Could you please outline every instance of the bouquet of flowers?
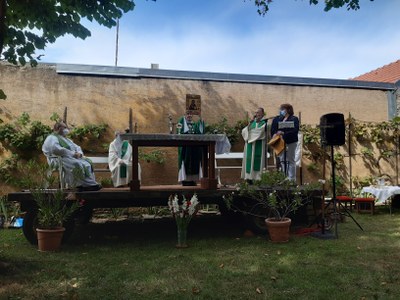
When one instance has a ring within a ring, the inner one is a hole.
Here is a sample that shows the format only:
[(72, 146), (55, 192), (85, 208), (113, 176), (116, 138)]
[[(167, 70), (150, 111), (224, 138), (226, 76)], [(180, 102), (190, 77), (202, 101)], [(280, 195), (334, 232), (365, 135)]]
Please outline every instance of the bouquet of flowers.
[(169, 209), (173, 216), (176, 221), (178, 234), (178, 242), (177, 247), (182, 248), (187, 246), (186, 242), (187, 236), (187, 228), (189, 223), (192, 218), (197, 212), (200, 202), (198, 201), (197, 194), (193, 195), (189, 201), (183, 194), (182, 196), (182, 201), (179, 200), (178, 195), (170, 195), (168, 202)]

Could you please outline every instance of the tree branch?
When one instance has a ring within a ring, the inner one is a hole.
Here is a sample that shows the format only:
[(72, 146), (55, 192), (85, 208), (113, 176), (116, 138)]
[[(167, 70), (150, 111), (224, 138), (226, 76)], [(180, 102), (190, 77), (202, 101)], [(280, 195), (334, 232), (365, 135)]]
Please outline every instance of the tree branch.
[(6, 28), (5, 23), (6, 10), (7, 6), (6, 4), (6, 0), (0, 0), (0, 59), (3, 50), (5, 37)]

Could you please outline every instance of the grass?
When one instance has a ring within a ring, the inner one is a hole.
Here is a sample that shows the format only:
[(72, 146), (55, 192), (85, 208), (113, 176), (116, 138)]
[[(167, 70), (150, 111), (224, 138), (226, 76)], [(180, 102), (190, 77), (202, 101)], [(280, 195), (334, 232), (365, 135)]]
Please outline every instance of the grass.
[(9, 265), (0, 269), (0, 299), (397, 299), (400, 292), (400, 215), (397, 211), (390, 217), (387, 207), (379, 210), (377, 215), (353, 215), (363, 227), (363, 232), (349, 219), (338, 225), (339, 240), (323, 240), (307, 236), (292, 236), (289, 243), (275, 245), (262, 236), (244, 237), (242, 227), (238, 224), (227, 222), (220, 216), (205, 216), (194, 219), (189, 227), (188, 240), (190, 247), (186, 249), (175, 249), (176, 229), (172, 219), (147, 220), (143, 222), (113, 222), (106, 224), (91, 224), (77, 229), (70, 242), (58, 253), (41, 253), (26, 241), (21, 231), (16, 229), (0, 230), (0, 261)]

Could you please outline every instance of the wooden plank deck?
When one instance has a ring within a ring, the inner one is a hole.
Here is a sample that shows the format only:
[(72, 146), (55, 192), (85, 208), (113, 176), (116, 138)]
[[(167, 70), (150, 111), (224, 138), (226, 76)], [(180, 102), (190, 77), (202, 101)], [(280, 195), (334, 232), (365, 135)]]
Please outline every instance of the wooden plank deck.
[[(202, 204), (220, 204), (223, 200), (223, 195), (233, 191), (233, 188), (222, 187), (215, 190), (202, 189), (200, 185), (196, 186), (166, 185), (157, 185), (155, 186), (141, 186), (140, 191), (131, 191), (128, 187), (120, 188), (104, 188), (98, 191), (91, 191), (77, 192), (65, 190), (66, 193), (70, 193), (79, 200), (84, 200), (86, 205), (95, 208), (122, 207), (138, 207), (161, 206), (166, 206), (169, 197), (176, 194), (179, 196), (184, 195), (190, 198), (195, 192), (198, 196), (199, 200)], [(7, 196), (9, 201), (13, 201), (20, 202), (22, 210), (27, 210), (35, 204), (32, 195), (29, 191), (22, 191), (20, 192), (11, 193)]]

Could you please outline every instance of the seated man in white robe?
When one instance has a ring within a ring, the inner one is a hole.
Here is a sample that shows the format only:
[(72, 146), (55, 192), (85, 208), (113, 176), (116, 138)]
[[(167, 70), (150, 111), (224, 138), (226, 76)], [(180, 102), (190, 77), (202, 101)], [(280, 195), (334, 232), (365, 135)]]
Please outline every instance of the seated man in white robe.
[(42, 150), (47, 159), (49, 165), (53, 166), (57, 165), (57, 156), (61, 158), (63, 167), (65, 174), (65, 183), (70, 187), (76, 187), (80, 191), (93, 191), (101, 189), (101, 185), (96, 182), (94, 173), (93, 172), (93, 168), (90, 161), (84, 157), (81, 147), (77, 145), (65, 136), (70, 132), (67, 126), (64, 122), (58, 122), (54, 125), (53, 132), (45, 140), (42, 146)]
[[(109, 168), (111, 172), (111, 176), (113, 183), (114, 187), (124, 186), (129, 184), (132, 179), (132, 147), (128, 141), (121, 139), (119, 132), (115, 132), (115, 139), (111, 143), (109, 147), (109, 154), (108, 158), (109, 164)], [(140, 164), (138, 164), (138, 179), (141, 180), (141, 171)]]

